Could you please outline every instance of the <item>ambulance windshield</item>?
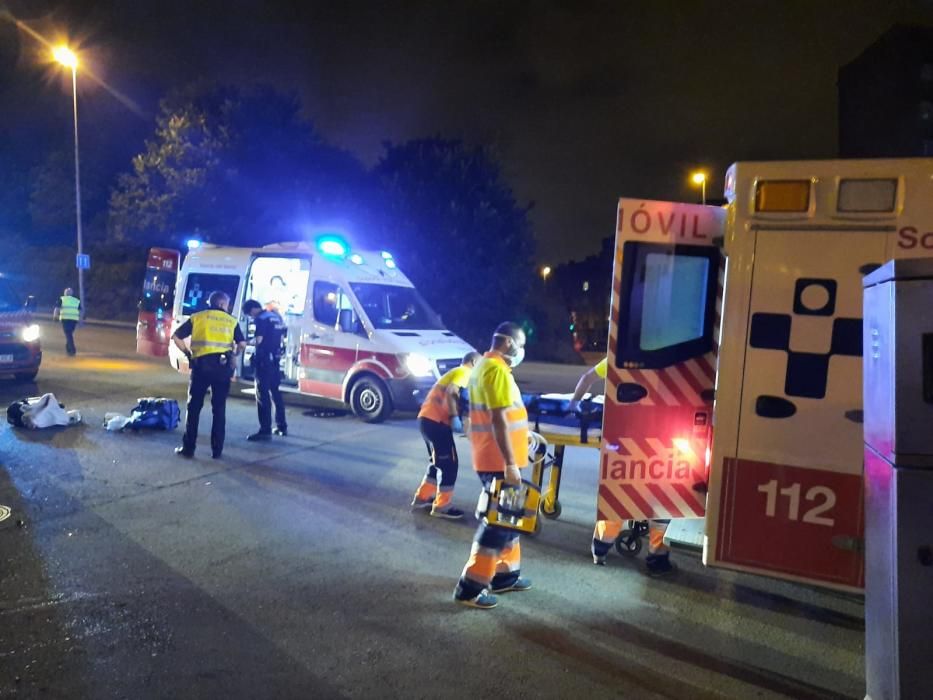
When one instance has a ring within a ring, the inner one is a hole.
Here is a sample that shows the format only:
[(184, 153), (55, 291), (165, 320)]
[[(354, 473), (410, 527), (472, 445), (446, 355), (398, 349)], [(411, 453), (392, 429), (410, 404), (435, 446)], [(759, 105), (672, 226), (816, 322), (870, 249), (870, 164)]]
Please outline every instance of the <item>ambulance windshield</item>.
[(351, 283), (350, 286), (366, 315), (376, 329), (403, 330), (445, 330), (440, 319), (413, 287), (365, 283)]

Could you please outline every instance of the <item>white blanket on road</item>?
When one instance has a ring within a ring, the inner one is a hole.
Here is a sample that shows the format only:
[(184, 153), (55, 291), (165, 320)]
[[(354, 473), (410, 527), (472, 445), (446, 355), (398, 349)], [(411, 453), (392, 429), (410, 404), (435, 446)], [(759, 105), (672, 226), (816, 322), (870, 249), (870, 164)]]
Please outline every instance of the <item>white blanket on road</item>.
[(55, 426), (66, 426), (80, 421), (82, 416), (76, 411), (64, 411), (53, 393), (46, 393), (39, 400), (24, 407), (22, 415), (23, 424), (27, 427), (34, 429), (45, 428)]

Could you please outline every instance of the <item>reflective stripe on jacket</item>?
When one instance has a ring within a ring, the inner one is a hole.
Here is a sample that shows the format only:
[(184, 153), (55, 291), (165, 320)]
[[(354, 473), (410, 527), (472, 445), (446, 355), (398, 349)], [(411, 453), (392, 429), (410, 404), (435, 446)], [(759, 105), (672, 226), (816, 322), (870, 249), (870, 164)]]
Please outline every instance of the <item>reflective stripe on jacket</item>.
[(63, 321), (76, 321), (80, 320), (80, 300), (72, 296), (61, 296), (60, 301), (59, 319)]
[(506, 464), (495, 438), (492, 422), (492, 413), (494, 409), (504, 408), (508, 434), (517, 467), (522, 468), (528, 465), (528, 416), (510, 368), (498, 353), (488, 352), (477, 364), (472, 373), (469, 387), (470, 399), (470, 418), (471, 422), (470, 437), (473, 455), (474, 469), (479, 472), (503, 472)]
[(234, 330), (237, 325), (236, 319), (231, 315), (215, 308), (195, 313), (191, 316), (192, 330), (190, 344), (192, 356), (196, 358), (212, 354), (221, 354), (232, 350), (234, 339)]

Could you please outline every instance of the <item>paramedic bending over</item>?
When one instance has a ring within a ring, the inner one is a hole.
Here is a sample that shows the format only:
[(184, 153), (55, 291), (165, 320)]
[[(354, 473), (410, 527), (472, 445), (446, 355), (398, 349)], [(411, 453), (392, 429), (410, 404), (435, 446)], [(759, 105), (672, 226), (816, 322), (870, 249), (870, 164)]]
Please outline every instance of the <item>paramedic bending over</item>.
[[(672, 572), (674, 568), (669, 559), (669, 550), (664, 544), (663, 539), (669, 520), (650, 520), (649, 525), (649, 552), (646, 558), (646, 566), (648, 575), (662, 575)], [(622, 522), (616, 521), (598, 520), (595, 527), (591, 548), (594, 564), (605, 565), (608, 553), (622, 530)], [(585, 372), (580, 378), (574, 392), (570, 405), (570, 410), (576, 412), (583, 397), (597, 381), (605, 380), (607, 373), (608, 358), (603, 358), (600, 362)]]

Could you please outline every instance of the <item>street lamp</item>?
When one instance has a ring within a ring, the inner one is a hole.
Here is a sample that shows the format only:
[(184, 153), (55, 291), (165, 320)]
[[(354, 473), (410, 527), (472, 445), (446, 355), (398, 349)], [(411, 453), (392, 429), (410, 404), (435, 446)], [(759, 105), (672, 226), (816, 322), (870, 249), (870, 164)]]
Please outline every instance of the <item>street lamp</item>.
[(703, 171), (698, 171), (693, 174), (691, 179), (694, 184), (700, 185), (701, 189), (701, 201), (705, 206), (706, 200), (705, 189), (706, 179), (706, 175)]
[(72, 50), (65, 46), (58, 46), (53, 48), (52, 54), (55, 60), (62, 65), (71, 69), (73, 93), (73, 109), (74, 131), (76, 211), (77, 233), (77, 253), (76, 264), (78, 271), (79, 297), (82, 313), (86, 312), (84, 288), (84, 276), (82, 226), (80, 183), (79, 152), (77, 102), (77, 87), (76, 78), (79, 61), (77, 56)]
[(550, 266), (544, 266), (541, 270), (541, 275), (542, 278), (545, 283), (552, 270)]

